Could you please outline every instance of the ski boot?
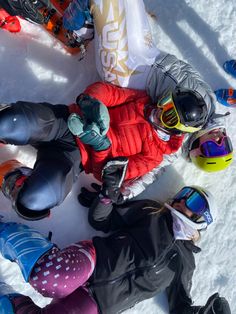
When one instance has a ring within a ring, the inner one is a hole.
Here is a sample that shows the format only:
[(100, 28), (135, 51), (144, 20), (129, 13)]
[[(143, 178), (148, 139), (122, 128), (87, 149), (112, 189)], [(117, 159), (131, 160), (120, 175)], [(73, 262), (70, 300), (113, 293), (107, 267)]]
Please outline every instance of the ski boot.
[(5, 197), (11, 200), (13, 208), (19, 216), (27, 220), (37, 220), (42, 219), (50, 215), (50, 209), (46, 209), (35, 211), (24, 207), (23, 205), (19, 203), (18, 199), (19, 193), (20, 193), (25, 181), (31, 175), (32, 169), (25, 166), (16, 160), (8, 160), (0, 165), (0, 187)]
[(226, 61), (223, 65), (224, 70), (229, 74), (236, 78), (236, 60), (228, 60), (230, 61)]
[(235, 90), (231, 88), (227, 89), (221, 89), (217, 90), (214, 92), (216, 96), (218, 102), (223, 105), (229, 107), (236, 107), (236, 90)]
[(6, 223), (0, 222), (0, 251), (3, 257), (11, 261), (16, 261), (19, 266), (25, 280), (27, 283), (29, 280), (29, 278), (33, 268), (37, 261), (55, 245), (44, 237), (37, 231), (25, 225), (16, 223)]
[(20, 162), (14, 159), (10, 160), (8, 160), (0, 164), (0, 187), (1, 189), (4, 179), (5, 175), (6, 175), (11, 172), (23, 166)]

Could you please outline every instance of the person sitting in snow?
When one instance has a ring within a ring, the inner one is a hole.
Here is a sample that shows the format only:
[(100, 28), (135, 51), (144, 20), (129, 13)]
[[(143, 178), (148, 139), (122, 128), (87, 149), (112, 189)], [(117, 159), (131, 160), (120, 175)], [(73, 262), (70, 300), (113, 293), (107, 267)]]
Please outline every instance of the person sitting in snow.
[[(82, 120), (78, 115), (80, 110), (78, 106), (73, 107), (74, 113), (68, 122), (69, 128), (73, 134), (81, 139), (76, 141), (80, 147), (82, 159), (86, 172), (92, 172), (100, 180), (102, 165), (110, 158), (120, 156), (129, 156), (129, 160), (124, 197), (131, 198), (140, 193), (159, 176), (163, 167), (175, 160), (178, 149), (181, 145), (183, 138), (177, 134), (199, 131), (214, 115), (214, 94), (196, 71), (188, 64), (169, 54), (162, 53), (153, 45), (152, 38), (143, 35), (151, 35), (147, 22), (143, 2), (139, 0), (132, 4), (132, 10), (139, 13), (134, 24), (132, 18), (126, 19), (127, 12), (119, 19), (120, 13), (118, 8), (124, 9), (122, 0), (119, 7), (114, 5), (116, 1), (109, 4), (109, 10), (104, 6), (99, 6), (92, 2), (91, 9), (94, 13), (94, 17), (96, 32), (95, 41), (108, 40), (108, 42), (100, 42), (97, 56), (101, 56), (100, 65), (97, 61), (98, 69), (101, 76), (115, 86), (102, 83), (98, 85), (101, 90), (98, 99), (110, 108), (108, 113), (112, 112), (110, 131), (108, 117), (105, 124), (98, 121), (93, 121), (93, 112), (88, 109), (82, 109), (91, 116)], [(86, 17), (87, 8), (81, 6), (80, 1), (74, 1), (65, 13), (64, 24), (68, 21), (73, 29), (73, 14), (81, 13), (81, 19)], [(60, 204), (70, 189), (67, 180), (62, 189), (58, 189), (57, 196), (47, 204), (48, 208)], [(38, 211), (40, 206), (38, 197), (33, 193), (31, 198), (24, 199), (24, 208), (28, 208), (29, 202), (31, 210)], [(107, 22), (107, 14), (112, 10), (114, 19), (118, 24), (118, 31), (108, 28), (114, 24)], [(146, 89), (152, 100), (142, 91), (122, 90), (114, 85), (126, 86)], [(135, 132), (130, 136), (130, 131), (124, 131), (124, 127), (131, 130), (131, 126), (124, 123), (129, 119), (136, 120)], [(51, 141), (65, 135), (61, 132), (57, 134), (53, 128), (54, 135), (50, 135), (47, 140)], [(122, 118), (122, 128), (115, 127), (115, 133), (118, 140), (113, 142), (113, 134), (112, 127), (121, 122)], [(134, 105), (132, 98), (136, 101), (136, 97), (142, 99), (140, 105)], [(82, 97), (78, 101), (79, 105), (90, 102)], [(140, 34), (139, 41), (132, 40), (132, 34)], [(100, 36), (106, 29), (110, 29), (109, 36)], [(97, 95), (90, 88), (89, 95), (96, 99)], [(60, 172), (65, 171), (65, 178), (70, 172), (71, 166), (66, 171), (62, 168)], [(27, 137), (25, 144), (33, 142), (34, 138)], [(157, 154), (157, 146), (153, 145), (157, 138), (160, 144)], [(38, 178), (35, 168), (31, 176)], [(96, 11), (101, 7), (105, 8), (105, 12)], [(11, 138), (13, 144), (17, 144), (16, 138)], [(40, 168), (41, 163), (36, 162), (35, 167)], [(122, 116), (115, 113), (122, 109)], [(90, 157), (91, 146), (94, 154)], [(135, 25), (135, 29), (130, 29), (131, 25)], [(128, 27), (122, 28), (129, 21)], [(105, 109), (101, 106), (96, 106), (103, 109), (105, 115)], [(32, 192), (34, 184), (30, 184)], [(57, 121), (57, 128), (61, 127)], [(73, 168), (77, 169), (77, 162)], [(85, 1), (83, 6), (89, 3)], [(120, 104), (126, 104), (126, 108)], [(69, 180), (71, 186), (73, 180)], [(43, 190), (47, 184), (43, 184)], [(42, 158), (39, 153), (38, 159)], [(26, 186), (26, 182), (21, 183)], [(41, 190), (37, 186), (37, 191)], [(73, 10), (76, 6), (77, 10)], [(147, 132), (150, 128), (151, 132)]]
[[(1, 175), (3, 179), (2, 188), (3, 193), (13, 201), (13, 205), (18, 214), (25, 218), (32, 219), (40, 219), (49, 214), (49, 210), (62, 202), (71, 189), (73, 183), (77, 178), (80, 172), (80, 160), (86, 173), (92, 173), (96, 179), (102, 181), (102, 174), (107, 163), (113, 160), (114, 163), (127, 164), (127, 171), (125, 175), (125, 181), (139, 178), (160, 164), (164, 156), (174, 153), (181, 147), (183, 140), (183, 128), (186, 132), (201, 128), (207, 118), (207, 111), (205, 102), (199, 95), (192, 92), (190, 96), (182, 92), (173, 94), (173, 99), (167, 103), (172, 107), (170, 114), (161, 108), (166, 101), (161, 98), (158, 106), (152, 106), (150, 99), (144, 91), (122, 88), (103, 82), (98, 82), (91, 85), (77, 98), (76, 103), (69, 106), (63, 105), (53, 105), (46, 103), (37, 103), (19, 102), (8, 105), (2, 104), (0, 108), (0, 138), (3, 143), (18, 145), (25, 145), (30, 144), (38, 150), (37, 157), (33, 170), (19, 165), (13, 161), (9, 170), (4, 162), (1, 168)], [(179, 115), (184, 118), (193, 117), (191, 124), (187, 125), (179, 122), (174, 129), (169, 123), (174, 119), (177, 112), (174, 108), (178, 108)], [(159, 135), (157, 125), (171, 131), (168, 138), (163, 140)], [(191, 97), (191, 106), (187, 106), (189, 98)], [(195, 115), (199, 118), (194, 121)], [(118, 201), (123, 201), (122, 196)], [(191, 112), (185, 111), (190, 108)], [(122, 162), (118, 157), (122, 157)]]
[[(105, 237), (97, 236), (90, 240), (80, 241), (63, 249), (59, 248), (48, 239), (32, 228), (22, 224), (0, 222), (0, 251), (3, 257), (18, 263), (24, 278), (31, 286), (43, 296), (53, 298), (52, 303), (41, 308), (34, 303), (31, 298), (15, 291), (7, 284), (0, 282), (0, 307), (3, 312), (8, 314), (37, 313), (63, 314), (67, 313), (106, 314), (113, 314), (120, 313), (132, 307), (137, 303), (154, 296), (161, 291), (166, 291), (168, 299), (170, 314), (231, 314), (228, 301), (217, 293), (210, 296), (205, 305), (201, 306), (192, 305), (190, 294), (192, 279), (195, 267), (194, 253), (200, 253), (200, 248), (195, 245), (201, 231), (211, 224), (213, 220), (211, 212), (215, 211), (214, 200), (209, 192), (199, 187), (185, 186), (177, 193), (170, 202), (163, 204), (150, 200), (142, 200), (129, 202), (124, 205), (112, 205), (110, 198), (105, 198), (98, 192), (89, 192), (84, 187), (78, 198), (89, 205), (89, 223), (96, 229), (111, 234)], [(118, 171), (116, 178), (122, 181), (122, 172)]]

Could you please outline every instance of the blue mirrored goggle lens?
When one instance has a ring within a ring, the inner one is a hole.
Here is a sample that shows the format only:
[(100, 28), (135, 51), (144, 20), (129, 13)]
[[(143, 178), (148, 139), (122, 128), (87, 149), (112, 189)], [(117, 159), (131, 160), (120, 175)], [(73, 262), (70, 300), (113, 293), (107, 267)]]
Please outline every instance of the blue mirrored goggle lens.
[(193, 189), (189, 187), (186, 187), (184, 188), (177, 193), (174, 199), (175, 200), (180, 200), (180, 199), (188, 197), (194, 190)]
[(204, 197), (197, 192), (195, 190), (186, 200), (186, 205), (193, 213), (201, 215), (199, 214), (201, 214), (207, 209), (208, 205)]
[(212, 141), (207, 141), (201, 145), (200, 149), (204, 156), (209, 157), (217, 157), (226, 155), (232, 152), (233, 150), (233, 148), (230, 139), (227, 137), (225, 137), (222, 142), (219, 146), (216, 142)]
[(176, 195), (174, 199), (176, 200), (185, 199), (185, 201), (186, 207), (194, 213), (200, 215), (208, 208), (208, 205), (206, 199), (199, 193), (194, 189), (189, 187), (185, 187), (187, 188), (184, 188)]

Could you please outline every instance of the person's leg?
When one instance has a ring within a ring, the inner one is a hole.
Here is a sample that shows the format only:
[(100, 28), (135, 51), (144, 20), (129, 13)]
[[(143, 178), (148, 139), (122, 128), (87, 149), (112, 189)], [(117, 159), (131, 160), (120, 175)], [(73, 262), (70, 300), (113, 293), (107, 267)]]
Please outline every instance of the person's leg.
[(26, 281), (29, 281), (34, 288), (46, 296), (57, 298), (43, 310), (39, 309), (30, 298), (20, 295), (9, 289), (10, 287), (2, 283), (0, 285), (0, 308), (12, 309), (11, 304), (15, 311), (11, 313), (23, 314), (24, 313), (30, 314), (43, 313), (69, 313), (88, 313), (92, 314), (97, 313), (97, 306), (86, 290), (77, 288), (86, 283), (94, 269), (96, 261), (96, 254), (95, 249), (91, 240), (78, 242), (62, 250), (60, 250), (46, 238), (42, 236), (39, 232), (25, 225), (14, 223), (6, 223), (0, 222), (0, 251), (3, 256), (9, 260), (17, 262)]
[(55, 299), (48, 305), (43, 308), (41, 308), (34, 303), (30, 297), (20, 294), (16, 292), (8, 285), (0, 281), (0, 314), (51, 314), (70, 314), (74, 313), (79, 314), (98, 314), (98, 309), (97, 305), (86, 289), (82, 287), (76, 290), (71, 294), (64, 298), (60, 299)]
[(83, 288), (79, 288), (71, 294), (64, 298), (60, 299), (54, 299), (50, 304), (43, 308), (38, 307), (29, 297), (24, 296), (20, 296), (13, 298), (11, 298), (11, 302), (15, 312), (9, 314), (52, 314), (73, 314), (71, 313), (80, 314), (98, 314), (98, 307), (96, 303), (87, 291)]
[(12, 201), (13, 207), (19, 215), (26, 219), (33, 220), (41, 219), (48, 215), (51, 208), (58, 205), (63, 201), (70, 191), (80, 172), (80, 153), (75, 144), (70, 148), (64, 148), (57, 143), (55, 144), (51, 143), (39, 148), (36, 162), (33, 169), (25, 167), (18, 168), (5, 174), (3, 179), (2, 190), (3, 194)]
[(27, 104), (23, 103), (21, 108), (18, 103), (4, 108), (0, 113), (0, 134), (3, 140), (9, 143), (26, 144), (30, 144), (38, 150), (36, 162), (33, 169), (26, 168), (29, 170), (26, 174), (25, 168), (16, 169), (5, 174), (3, 179), (2, 190), (5, 196), (11, 199), (14, 208), (18, 214), (26, 219), (34, 220), (43, 218), (49, 214), (50, 208), (60, 204), (65, 198), (71, 189), (80, 172), (80, 154), (73, 137), (67, 126), (68, 110), (66, 106), (54, 106), (46, 104)]
[(65, 198), (71, 190), (73, 184), (77, 178), (80, 172), (80, 153), (74, 142), (74, 144), (70, 147), (66, 147), (60, 143), (56, 142), (57, 143), (48, 143), (39, 147), (36, 162), (30, 176), (24, 181), (15, 201), (16, 212), (23, 214), (24, 213), (24, 209), (32, 211), (40, 211), (52, 208), (62, 203)]
[(9, 105), (4, 104), (0, 104), (0, 141), (10, 144), (21, 145), (34, 144), (38, 142), (48, 142), (63, 136), (65, 131), (67, 128), (67, 119), (69, 115), (67, 106), (63, 105), (53, 105), (46, 103), (17, 102), (17, 103)]
[(119, 86), (140, 89), (145, 89), (146, 85), (146, 79), (151, 66), (154, 62), (159, 52), (158, 48), (153, 43), (151, 31), (144, 5), (143, 0), (130, 1), (128, 0), (114, 0), (110, 1), (102, 0), (91, 0), (91, 7), (90, 9), (94, 19), (95, 31), (95, 42), (97, 70), (102, 79)]
[(92, 241), (83, 241), (73, 244), (62, 250), (56, 247), (54, 247), (43, 256), (35, 265), (30, 277), (29, 282), (33, 287), (33, 288), (46, 297), (57, 298), (61, 298), (71, 294), (74, 291), (85, 283), (91, 275), (93, 273), (96, 261), (96, 253)]

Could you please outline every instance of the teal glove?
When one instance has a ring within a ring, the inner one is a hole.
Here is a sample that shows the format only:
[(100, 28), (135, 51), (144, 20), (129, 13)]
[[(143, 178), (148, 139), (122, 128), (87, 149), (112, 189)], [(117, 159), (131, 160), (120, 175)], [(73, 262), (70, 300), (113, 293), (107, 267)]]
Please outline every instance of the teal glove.
[(89, 124), (77, 114), (74, 113), (69, 116), (68, 121), (68, 127), (72, 134), (79, 137), (81, 141), (85, 144), (92, 146), (95, 151), (100, 151), (105, 150), (109, 148), (111, 144), (110, 141), (106, 135), (102, 135), (99, 128), (97, 124), (93, 123)]
[(110, 122), (110, 118), (108, 110), (106, 106), (101, 102), (93, 98), (88, 95), (83, 94), (78, 97), (76, 101), (82, 112), (83, 118), (86, 122), (88, 124), (90, 124), (95, 123), (99, 129), (99, 134), (101, 135), (105, 135), (108, 131)]

